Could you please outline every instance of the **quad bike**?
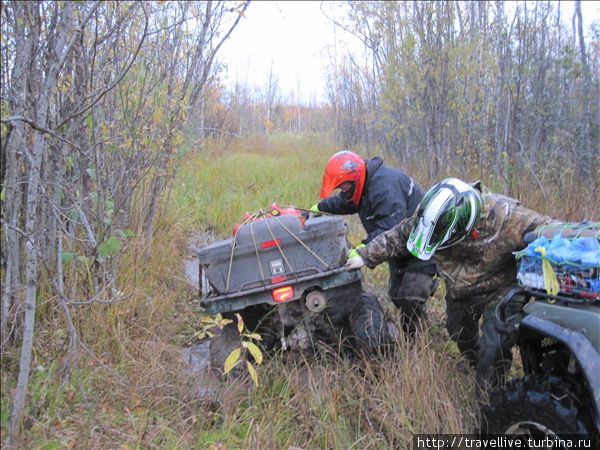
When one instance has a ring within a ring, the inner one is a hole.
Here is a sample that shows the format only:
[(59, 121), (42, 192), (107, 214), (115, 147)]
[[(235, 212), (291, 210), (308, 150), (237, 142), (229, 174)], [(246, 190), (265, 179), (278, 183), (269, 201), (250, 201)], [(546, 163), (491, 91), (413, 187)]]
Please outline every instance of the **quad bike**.
[(246, 215), (244, 222), (234, 227), (232, 238), (216, 242), (198, 251), (201, 286), (201, 305), (207, 313), (233, 320), (221, 329), (216, 329), (210, 343), (210, 359), (213, 372), (222, 376), (225, 361), (234, 349), (240, 346), (240, 337), (235, 316), (239, 313), (247, 330), (261, 336), (262, 350), (270, 352), (280, 349), (308, 351), (323, 343), (338, 349), (348, 343), (354, 350), (373, 352), (386, 342), (388, 337), (383, 311), (376, 297), (363, 293), (360, 271), (348, 271), (343, 268), (349, 247), (346, 237), (346, 225), (343, 218), (332, 216), (310, 216), (294, 208), (282, 208), (275, 204), (268, 210)]
[[(554, 266), (559, 284), (559, 292), (552, 295), (547, 293), (534, 277), (542, 272), (531, 270), (533, 261), (525, 259), (519, 263), (519, 279), (521, 285), (510, 291), (497, 307), (498, 330), (502, 333), (511, 333), (516, 340), (522, 362), (524, 376), (510, 381), (504, 386), (490, 393), (490, 403), (482, 407), (482, 433), (518, 434), (549, 437), (555, 444), (552, 448), (562, 448), (561, 443), (568, 447), (570, 443), (559, 439), (585, 437), (587, 448), (599, 448), (600, 439), (600, 267)], [(586, 234), (596, 239), (600, 238), (600, 223), (584, 226)], [(577, 236), (583, 234), (580, 229), (575, 231)]]

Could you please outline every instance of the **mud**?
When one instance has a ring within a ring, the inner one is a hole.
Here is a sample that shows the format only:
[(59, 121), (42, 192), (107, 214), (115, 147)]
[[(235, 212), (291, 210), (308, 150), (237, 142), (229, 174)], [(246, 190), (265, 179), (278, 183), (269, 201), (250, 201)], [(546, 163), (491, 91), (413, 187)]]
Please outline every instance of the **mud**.
[(201, 248), (213, 242), (217, 239), (213, 232), (207, 231), (209, 232), (198, 232), (191, 235), (187, 241), (187, 248), (186, 257), (183, 262), (183, 266), (186, 282), (195, 289), (199, 291), (199, 275), (198, 252)]
[(208, 372), (210, 368), (209, 359), (209, 341), (207, 340), (192, 345), (183, 349), (182, 355), (189, 370), (198, 374), (204, 374)]
[[(219, 402), (219, 394), (221, 391), (222, 384), (213, 373), (210, 367), (209, 346), (209, 341), (205, 340), (182, 349), (182, 358), (187, 368), (193, 376), (197, 378), (196, 390), (193, 394), (194, 398), (204, 399), (210, 402)], [(183, 269), (186, 283), (199, 293), (199, 266), (197, 253), (199, 249), (212, 242), (217, 238), (210, 232), (204, 233), (199, 232), (190, 236), (187, 241), (187, 249), (186, 256), (183, 262)]]

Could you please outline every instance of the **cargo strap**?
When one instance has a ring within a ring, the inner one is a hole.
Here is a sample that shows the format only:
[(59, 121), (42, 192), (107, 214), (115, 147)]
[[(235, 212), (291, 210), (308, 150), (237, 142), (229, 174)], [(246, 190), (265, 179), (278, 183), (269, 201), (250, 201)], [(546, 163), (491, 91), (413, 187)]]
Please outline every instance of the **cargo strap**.
[(539, 226), (533, 233), (535, 233), (537, 237), (544, 236), (550, 238), (559, 233), (564, 237), (570, 239), (587, 236), (593, 237), (600, 240), (600, 222), (596, 221), (597, 222), (576, 222), (554, 223)]
[[(296, 271), (287, 258), (280, 246), (279, 241), (275, 236), (271, 229), (270, 225), (269, 224), (267, 220), (266, 222), (265, 222), (270, 233), (277, 247), (283, 258), (292, 271), (292, 273)], [(295, 237), (281, 222), (277, 216), (273, 216), (278, 223), (291, 234)], [(255, 244), (256, 253), (258, 258), (258, 251)], [(260, 265), (260, 260), (259, 263)], [(262, 272), (261, 275), (262, 277)]]
[[(255, 220), (261, 216), (268, 215), (261, 209), (260, 209), (245, 220), (241, 225), (250, 224), (251, 234), (252, 238), (258, 265), (260, 271), (261, 279), (265, 279), (259, 255), (254, 233), (252, 227)], [(284, 229), (314, 257), (328, 269), (329, 265), (311, 249), (282, 222), (278, 216), (272, 216), (279, 224)], [(237, 233), (234, 233), (232, 248), (230, 255), (228, 271), (225, 290), (228, 291), (233, 263), (233, 259), (237, 238)], [(294, 272), (296, 271), (286, 256), (267, 221), (266, 223), (267, 227), (280, 253), (290, 269)]]
[[(236, 246), (237, 236), (237, 233), (234, 234), (230, 257), (225, 291), (228, 291), (233, 263), (233, 257)], [(254, 221), (262, 214), (265, 213), (261, 210), (257, 211), (257, 212), (245, 219), (242, 225), (249, 223), (252, 231), (252, 226)], [(263, 273), (258, 254), (256, 243), (253, 231), (251, 233), (254, 245), (255, 251), (258, 261), (258, 265), (261, 275), (261, 279), (264, 279), (264, 273)]]
[[(298, 242), (311, 254), (320, 262), (327, 268), (329, 268), (329, 265), (313, 251), (287, 227), (276, 217), (276, 219), (281, 226)], [(283, 256), (283, 251), (282, 254)]]
[(259, 268), (261, 279), (265, 280), (264, 274), (262, 269), (262, 265), (260, 261), (260, 257), (258, 253), (258, 248), (253, 230), (253, 225), (254, 221), (253, 219), (250, 223), (251, 234), (257, 260), (257, 264)]

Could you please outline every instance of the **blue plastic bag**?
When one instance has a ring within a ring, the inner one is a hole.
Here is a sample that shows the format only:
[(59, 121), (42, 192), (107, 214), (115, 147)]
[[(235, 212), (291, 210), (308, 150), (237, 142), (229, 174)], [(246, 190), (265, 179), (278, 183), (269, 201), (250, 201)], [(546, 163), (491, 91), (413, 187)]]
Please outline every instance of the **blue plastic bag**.
[(585, 267), (600, 267), (600, 242), (596, 239), (592, 237), (580, 237), (572, 241), (571, 246), (571, 253), (577, 257), (581, 265)]
[(542, 252), (536, 249), (543, 248), (545, 253), (544, 257), (554, 263), (560, 265), (568, 264), (581, 267), (592, 268), (600, 268), (600, 242), (595, 237), (581, 237), (571, 240), (564, 238), (559, 233), (550, 240), (543, 236), (538, 238), (532, 242), (524, 249), (516, 254), (518, 258), (525, 256), (538, 258), (542, 258)]

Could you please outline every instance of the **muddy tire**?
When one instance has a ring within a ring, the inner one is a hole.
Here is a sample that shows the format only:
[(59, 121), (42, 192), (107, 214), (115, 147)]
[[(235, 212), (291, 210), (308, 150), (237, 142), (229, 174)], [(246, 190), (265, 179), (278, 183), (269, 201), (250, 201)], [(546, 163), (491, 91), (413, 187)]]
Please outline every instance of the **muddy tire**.
[(503, 388), (491, 393), (490, 404), (482, 407), (480, 433), (485, 434), (522, 434), (553, 437), (559, 437), (569, 435), (593, 435), (594, 431), (591, 412), (575, 395), (566, 382), (556, 377), (525, 376), (524, 378), (512, 381)]
[(367, 294), (362, 294), (360, 300), (352, 310), (348, 319), (351, 331), (354, 338), (356, 349), (369, 354), (375, 354), (382, 350), (384, 346), (390, 342), (388, 330), (384, 312), (375, 296)]
[[(225, 326), (222, 330), (216, 329), (213, 336), (210, 341), (209, 350), (210, 362), (211, 368), (215, 375), (221, 379), (225, 379), (224, 370), (224, 365), (227, 358), (235, 348), (240, 347), (241, 338), (235, 324), (233, 323)], [(239, 362), (229, 373), (228, 376), (237, 377), (242, 373), (242, 366)]]

